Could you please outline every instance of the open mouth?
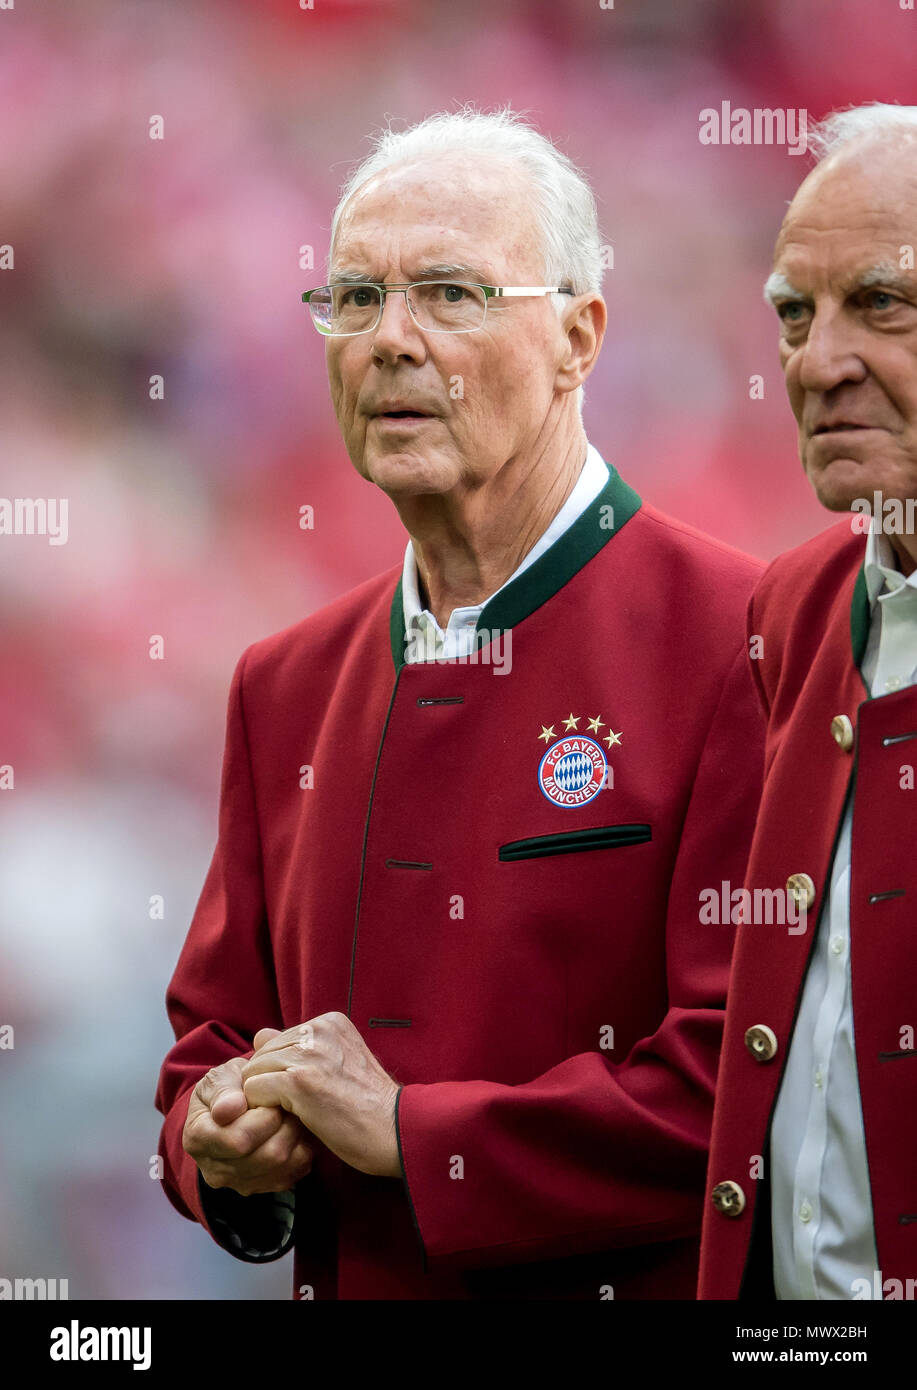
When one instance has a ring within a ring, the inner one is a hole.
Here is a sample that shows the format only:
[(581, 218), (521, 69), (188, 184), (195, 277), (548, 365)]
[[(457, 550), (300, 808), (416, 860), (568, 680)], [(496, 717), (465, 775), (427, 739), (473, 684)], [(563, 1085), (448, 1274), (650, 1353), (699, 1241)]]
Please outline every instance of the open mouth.
[(425, 413), (416, 411), (404, 410), (381, 412), (373, 417), (376, 421), (407, 424), (418, 423), (433, 418)]

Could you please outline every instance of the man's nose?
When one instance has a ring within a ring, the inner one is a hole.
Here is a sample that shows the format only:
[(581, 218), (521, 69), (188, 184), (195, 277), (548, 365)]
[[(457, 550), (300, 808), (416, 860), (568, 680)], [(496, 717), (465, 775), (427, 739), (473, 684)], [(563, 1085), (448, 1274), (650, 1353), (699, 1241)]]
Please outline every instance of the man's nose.
[(385, 362), (391, 362), (401, 356), (416, 358), (422, 357), (426, 351), (423, 334), (411, 315), (407, 305), (406, 291), (390, 291), (385, 294), (381, 319), (372, 335), (372, 355)]
[(845, 382), (858, 382), (865, 379), (868, 370), (859, 352), (861, 345), (856, 329), (839, 310), (834, 308), (826, 310), (816, 310), (800, 357), (798, 373), (800, 386), (806, 391), (821, 392), (829, 391)]

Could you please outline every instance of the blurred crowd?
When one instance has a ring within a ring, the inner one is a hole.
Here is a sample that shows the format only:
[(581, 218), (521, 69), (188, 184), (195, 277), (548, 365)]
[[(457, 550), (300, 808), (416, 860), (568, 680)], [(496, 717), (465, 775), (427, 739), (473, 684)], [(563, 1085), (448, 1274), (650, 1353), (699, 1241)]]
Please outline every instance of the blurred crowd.
[[(585, 421), (591, 440), (649, 502), (766, 559), (828, 524), (803, 481), (777, 361), (775, 326), (760, 293), (782, 211), (808, 164), (779, 147), (709, 147), (697, 139), (704, 107), (805, 107), (812, 117), (864, 100), (910, 101), (917, 18), (893, 0), (648, 0), (605, 10), (597, 0), (313, 0), (263, 0), (252, 6), (146, 0), (39, 1), (0, 12), (0, 245), (13, 247), (14, 267), (0, 271), (0, 495), (69, 498), (69, 541), (56, 547), (40, 536), (0, 537), (0, 765), (14, 766), (15, 789), (0, 792), (0, 1022), (15, 1025), (15, 1049), (0, 1051), (0, 1275), (69, 1278), (71, 1298), (287, 1297), (290, 1267), (238, 1265), (170, 1209), (149, 1169), (159, 1130), (152, 1100), (159, 1063), (171, 1040), (162, 1001), (214, 844), (225, 700), (234, 663), (248, 643), (290, 624), (402, 556), (404, 535), (390, 503), (356, 476), (341, 443), (327, 393), (322, 345), (298, 296), (324, 280), (329, 220), (341, 184), (375, 128), (464, 102), (520, 109), (584, 169), (594, 186), (613, 267), (605, 273), (610, 333), (586, 392)], [(302, 505), (314, 507), (314, 530), (298, 528)], [(163, 660), (149, 659), (153, 637), (163, 638)], [(750, 377), (763, 377), (763, 399), (751, 396)]]

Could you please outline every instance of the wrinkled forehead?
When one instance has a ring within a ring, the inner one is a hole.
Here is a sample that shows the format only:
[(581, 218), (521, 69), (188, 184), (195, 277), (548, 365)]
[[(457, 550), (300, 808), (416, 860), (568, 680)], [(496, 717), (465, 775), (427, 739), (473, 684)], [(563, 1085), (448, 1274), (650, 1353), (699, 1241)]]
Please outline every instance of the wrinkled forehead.
[(794, 264), (825, 275), (849, 274), (854, 264), (906, 260), (906, 248), (911, 248), (910, 260), (917, 245), (917, 143), (906, 136), (900, 145), (894, 140), (865, 137), (817, 166), (805, 179), (787, 210), (775, 245), (774, 268), (790, 275)]
[(354, 192), (342, 209), (331, 254), (331, 269), (363, 269), (372, 274), (381, 274), (396, 260), (406, 273), (414, 273), (414, 267), (433, 261), (488, 266), (493, 277), (527, 269), (540, 275), (543, 258), (532, 187), (525, 173), (506, 161), (458, 154), (403, 163), (372, 176)]

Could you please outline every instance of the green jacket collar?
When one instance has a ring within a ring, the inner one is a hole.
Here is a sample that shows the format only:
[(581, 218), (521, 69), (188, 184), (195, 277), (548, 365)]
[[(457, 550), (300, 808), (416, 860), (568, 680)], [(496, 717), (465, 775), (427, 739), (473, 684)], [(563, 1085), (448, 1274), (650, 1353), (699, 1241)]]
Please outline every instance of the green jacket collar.
[[(871, 611), (865, 574), (865, 561), (858, 571), (853, 592), (851, 608), (851, 637), (853, 661), (862, 677), (861, 668), (867, 645), (871, 619)], [(868, 697), (871, 693), (867, 686), (866, 691)]]
[[(611, 465), (607, 465), (610, 475), (607, 484), (583, 513), (540, 558), (484, 605), (476, 626), (477, 631), (505, 630), (517, 625), (551, 598), (600, 551), (639, 509), (643, 500), (620, 476)], [(396, 672), (404, 663), (405, 628), (401, 578), (399, 578), (391, 604), (390, 629), (392, 651)]]

